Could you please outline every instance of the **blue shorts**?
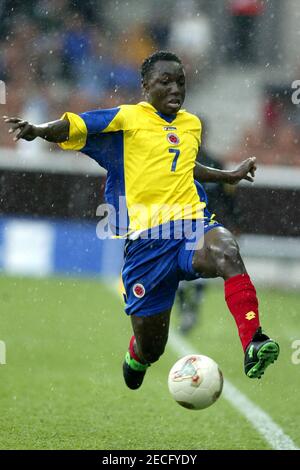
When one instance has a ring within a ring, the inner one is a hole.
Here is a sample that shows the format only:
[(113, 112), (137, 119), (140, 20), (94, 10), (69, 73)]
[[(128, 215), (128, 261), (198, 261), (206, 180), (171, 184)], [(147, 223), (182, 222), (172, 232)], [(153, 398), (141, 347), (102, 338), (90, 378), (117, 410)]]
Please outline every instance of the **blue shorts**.
[[(125, 244), (124, 253), (124, 264), (122, 272), (122, 276), (125, 292), (124, 297), (126, 314), (130, 315), (134, 314), (138, 316), (151, 316), (172, 308), (179, 281), (184, 280), (194, 280), (201, 276), (194, 271), (192, 264), (193, 255), (196, 247), (195, 238), (192, 244), (190, 236), (184, 236), (178, 237), (174, 236), (169, 239), (147, 239), (139, 238), (136, 240), (127, 240)], [(201, 235), (218, 226), (223, 226), (210, 218), (210, 215), (201, 221), (202, 227), (200, 231)], [(195, 233), (196, 220), (188, 221), (192, 225), (192, 229)]]

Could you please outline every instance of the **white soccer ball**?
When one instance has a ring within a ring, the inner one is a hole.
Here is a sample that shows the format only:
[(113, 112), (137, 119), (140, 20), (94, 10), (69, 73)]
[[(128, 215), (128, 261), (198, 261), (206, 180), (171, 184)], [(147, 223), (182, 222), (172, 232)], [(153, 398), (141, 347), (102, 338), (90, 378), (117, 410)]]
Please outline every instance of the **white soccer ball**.
[(223, 386), (223, 375), (216, 362), (208, 356), (196, 355), (188, 355), (180, 359), (174, 364), (169, 373), (168, 380), (169, 391), (178, 404), (186, 408), (196, 410), (207, 408), (217, 400), (221, 394)]

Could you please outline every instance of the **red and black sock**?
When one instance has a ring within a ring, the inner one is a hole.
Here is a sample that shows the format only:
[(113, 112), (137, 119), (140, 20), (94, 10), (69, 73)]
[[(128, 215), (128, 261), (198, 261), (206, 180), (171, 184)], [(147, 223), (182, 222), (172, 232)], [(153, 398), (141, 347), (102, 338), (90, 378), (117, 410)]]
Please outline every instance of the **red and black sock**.
[(248, 274), (240, 274), (226, 280), (224, 285), (225, 289), (225, 297), (228, 307), (236, 322), (241, 342), (244, 350), (250, 342), (255, 332), (260, 325), (259, 321), (258, 302), (255, 287), (254, 287)]
[(135, 359), (138, 362), (143, 363), (143, 362), (138, 356), (135, 351), (134, 347), (135, 341), (135, 336), (133, 335), (130, 340), (129, 347), (129, 351), (131, 358)]
[(129, 344), (129, 348), (125, 359), (128, 365), (134, 370), (139, 371), (139, 372), (144, 371), (148, 368), (150, 364), (147, 364), (143, 361), (142, 361), (138, 355), (135, 350), (135, 336), (132, 336)]

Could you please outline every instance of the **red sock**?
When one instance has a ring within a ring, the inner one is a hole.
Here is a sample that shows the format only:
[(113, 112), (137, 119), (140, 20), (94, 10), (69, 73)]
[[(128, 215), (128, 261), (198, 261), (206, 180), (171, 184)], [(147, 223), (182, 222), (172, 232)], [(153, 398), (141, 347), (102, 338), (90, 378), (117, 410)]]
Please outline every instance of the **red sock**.
[(142, 363), (143, 363), (136, 353), (134, 349), (135, 336), (132, 336), (130, 340), (129, 347), (129, 351), (131, 358), (135, 359), (137, 362)]
[(240, 274), (226, 280), (224, 285), (225, 289), (225, 297), (228, 307), (236, 322), (241, 342), (244, 350), (250, 342), (255, 332), (260, 325), (259, 321), (258, 302), (255, 289), (248, 274)]

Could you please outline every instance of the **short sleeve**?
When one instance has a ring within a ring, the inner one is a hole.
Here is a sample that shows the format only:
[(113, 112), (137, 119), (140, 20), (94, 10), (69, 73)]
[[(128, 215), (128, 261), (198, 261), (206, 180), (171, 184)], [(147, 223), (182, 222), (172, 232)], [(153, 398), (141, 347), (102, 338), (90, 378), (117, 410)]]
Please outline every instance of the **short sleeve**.
[(78, 115), (73, 113), (67, 112), (60, 119), (67, 119), (70, 123), (69, 137), (67, 141), (58, 144), (64, 150), (73, 150), (78, 151), (85, 147), (88, 136), (96, 135), (100, 133), (117, 132), (124, 129), (124, 114), (122, 111), (121, 107), (101, 110), (94, 110), (82, 113)]
[(64, 119), (68, 120), (70, 124), (69, 133), (69, 138), (64, 142), (57, 144), (64, 150), (72, 150), (76, 151), (80, 150), (85, 146), (87, 137), (87, 129), (86, 125), (84, 121), (80, 116), (69, 112), (65, 112), (61, 118), (62, 120)]

